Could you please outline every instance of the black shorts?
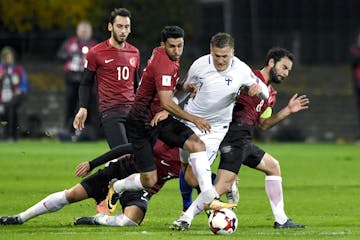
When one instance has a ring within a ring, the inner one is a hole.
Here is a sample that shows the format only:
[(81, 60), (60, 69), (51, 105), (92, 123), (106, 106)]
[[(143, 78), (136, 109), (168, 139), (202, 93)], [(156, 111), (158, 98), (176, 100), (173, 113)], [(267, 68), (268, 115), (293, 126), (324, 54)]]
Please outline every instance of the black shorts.
[[(109, 166), (106, 167), (86, 178), (80, 183), (84, 188), (90, 198), (94, 198), (98, 204), (106, 198), (108, 191), (108, 185), (111, 180), (115, 178), (122, 179), (128, 176), (133, 173), (137, 172), (134, 161), (126, 160), (119, 160), (114, 162), (110, 162)], [(142, 209), (145, 213), (147, 209), (148, 200), (150, 199), (150, 195), (145, 191), (139, 191), (135, 192), (125, 192), (121, 195), (120, 200), (123, 209), (127, 206), (135, 205)]]
[(161, 140), (171, 147), (178, 147), (182, 148), (185, 142), (194, 132), (187, 126), (183, 123), (173, 117), (169, 116), (168, 118), (158, 123), (157, 127), (152, 127), (142, 121), (138, 121), (130, 119), (127, 120), (126, 125), (127, 135), (129, 140), (133, 145), (136, 164), (137, 169), (141, 172), (146, 172), (151, 171), (156, 169), (153, 153), (153, 147), (157, 138)]
[(101, 121), (106, 139), (110, 148), (113, 148), (119, 145), (125, 144), (129, 142), (128, 141), (126, 134), (125, 124), (126, 120), (126, 116), (117, 114), (110, 112), (104, 112), (106, 113), (101, 113)]
[(254, 144), (252, 142), (252, 136), (253, 128), (249, 126), (245, 126), (240, 123), (231, 123), (229, 129), (220, 146), (220, 151), (221, 155), (220, 158), (219, 169), (224, 169), (238, 174), (241, 166), (243, 164), (249, 167), (254, 168), (259, 164), (265, 153), (264, 151)]

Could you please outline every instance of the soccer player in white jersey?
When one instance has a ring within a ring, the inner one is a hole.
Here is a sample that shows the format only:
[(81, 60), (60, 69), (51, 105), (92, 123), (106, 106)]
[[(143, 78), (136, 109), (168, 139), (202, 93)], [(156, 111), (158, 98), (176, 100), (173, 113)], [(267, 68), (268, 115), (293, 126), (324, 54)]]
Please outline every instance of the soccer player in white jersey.
[[(192, 92), (193, 96), (188, 101), (183, 109), (193, 115), (201, 117), (207, 120), (211, 126), (211, 132), (201, 132), (192, 122), (184, 121), (200, 138), (205, 144), (208, 157), (208, 162), (201, 161), (194, 159), (189, 163), (189, 153), (182, 150), (181, 157), (183, 165), (183, 173), (187, 167), (192, 167), (194, 175), (190, 177), (196, 179), (199, 185), (201, 191), (207, 185), (212, 184), (210, 167), (215, 159), (219, 146), (227, 131), (232, 118), (232, 112), (237, 95), (240, 93), (240, 88), (245, 87), (249, 88), (249, 94), (253, 96), (257, 95), (262, 98), (267, 98), (269, 94), (267, 87), (253, 74), (249, 66), (234, 56), (234, 40), (231, 35), (224, 33), (217, 33), (212, 37), (210, 45), (210, 53), (197, 59), (191, 66), (188, 72), (183, 88), (184, 92)], [(185, 212), (181, 215), (180, 219), (174, 222), (172, 228), (179, 230), (185, 230), (189, 229), (191, 222), (195, 215), (201, 212), (204, 208), (204, 202), (201, 192), (197, 198)], [(193, 170), (198, 168), (209, 169), (206, 173), (202, 175)], [(180, 94), (175, 94), (176, 101), (181, 101), (184, 95)]]

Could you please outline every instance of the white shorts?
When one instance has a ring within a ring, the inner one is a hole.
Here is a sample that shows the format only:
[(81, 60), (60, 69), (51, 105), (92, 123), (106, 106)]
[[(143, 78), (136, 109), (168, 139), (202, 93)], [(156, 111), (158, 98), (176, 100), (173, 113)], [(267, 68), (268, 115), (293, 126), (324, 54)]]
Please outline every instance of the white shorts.
[[(205, 145), (209, 163), (210, 163), (211, 166), (212, 164), (216, 158), (219, 147), (228, 130), (229, 126), (229, 124), (227, 124), (211, 125), (211, 132), (209, 133), (202, 133), (194, 124), (187, 122), (183, 122), (192, 129), (196, 135), (198, 135)], [(191, 166), (191, 162), (189, 162), (189, 154), (186, 150), (180, 149), (180, 155), (182, 164), (183, 163), (190, 164)]]

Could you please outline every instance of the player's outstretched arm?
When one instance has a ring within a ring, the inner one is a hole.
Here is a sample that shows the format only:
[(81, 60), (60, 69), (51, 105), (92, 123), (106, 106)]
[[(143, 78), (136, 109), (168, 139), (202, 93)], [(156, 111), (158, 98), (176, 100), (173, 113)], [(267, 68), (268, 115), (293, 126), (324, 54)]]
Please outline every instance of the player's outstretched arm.
[(290, 115), (290, 114), (295, 113), (308, 108), (310, 102), (306, 95), (302, 95), (300, 96), (299, 97), (297, 93), (293, 95), (289, 101), (287, 106), (282, 109), (277, 113), (268, 118), (260, 118), (259, 124), (258, 126), (261, 130), (265, 130), (269, 129)]

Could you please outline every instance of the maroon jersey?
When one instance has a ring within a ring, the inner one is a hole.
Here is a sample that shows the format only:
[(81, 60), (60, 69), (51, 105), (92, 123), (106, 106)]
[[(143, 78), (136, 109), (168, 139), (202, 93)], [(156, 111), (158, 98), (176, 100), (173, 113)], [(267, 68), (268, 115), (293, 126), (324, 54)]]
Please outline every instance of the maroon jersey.
[[(252, 97), (247, 94), (240, 94), (236, 102), (233, 112), (233, 120), (248, 125), (252, 126), (256, 126), (259, 122), (260, 117), (263, 112), (269, 107), (273, 108), (276, 102), (276, 96), (277, 92), (269, 83), (268, 87), (269, 93), (269, 98), (266, 100), (259, 99), (257, 96), (252, 96)], [(263, 76), (259, 70), (253, 70), (254, 74), (258, 77), (266, 84), (267, 84)]]
[(180, 66), (178, 61), (172, 61), (168, 56), (163, 47), (158, 47), (153, 50), (151, 58), (149, 59), (146, 67), (143, 71), (139, 88), (136, 95), (134, 104), (129, 114), (129, 117), (136, 120), (140, 120), (147, 121), (151, 119), (156, 113), (161, 111), (160, 100), (158, 94), (159, 91), (165, 91), (169, 90), (171, 91), (175, 89), (179, 75)]
[(135, 98), (134, 87), (134, 82), (136, 79), (136, 73), (140, 63), (140, 57), (139, 50), (135, 47), (128, 43), (126, 43), (124, 48), (118, 49), (110, 45), (109, 40), (107, 40), (92, 48), (86, 56), (85, 68), (90, 71), (96, 72), (96, 76), (99, 102), (99, 111), (102, 112), (110, 110), (123, 111), (126, 116)]
[(149, 191), (150, 194), (154, 194), (158, 192), (163, 186), (167, 180), (174, 178), (178, 178), (181, 165), (179, 153), (179, 148), (175, 147), (170, 147), (160, 140), (158, 139), (155, 144), (154, 148), (153, 148), (155, 160), (156, 161), (158, 181)]

